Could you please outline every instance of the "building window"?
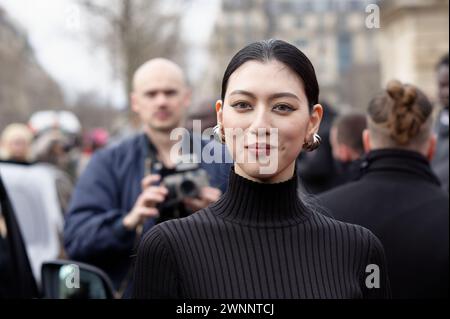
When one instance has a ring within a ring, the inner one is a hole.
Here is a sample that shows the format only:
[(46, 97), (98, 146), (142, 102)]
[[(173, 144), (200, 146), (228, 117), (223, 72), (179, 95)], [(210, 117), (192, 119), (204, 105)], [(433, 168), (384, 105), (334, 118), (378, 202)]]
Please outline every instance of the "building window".
[(253, 7), (254, 5), (253, 0), (248, 0), (244, 1), (238, 0), (224, 0), (222, 3), (222, 8), (226, 11), (230, 10), (231, 11), (247, 10)]
[(227, 27), (224, 29), (226, 40), (226, 45), (228, 49), (230, 49), (234, 50), (236, 45), (236, 36), (234, 30), (236, 29), (235, 22), (235, 16), (233, 15), (228, 15)]
[(246, 19), (245, 22), (244, 33), (245, 31), (245, 42), (248, 43), (252, 42), (253, 40), (253, 24), (252, 24), (250, 19)]
[(303, 17), (301, 16), (297, 18), (296, 17), (295, 23), (296, 27), (300, 29), (304, 28), (305, 26), (305, 22)]
[(303, 38), (296, 40), (295, 43), (300, 49), (303, 49), (307, 47), (308, 43), (309, 42), (305, 39), (301, 39)]
[(327, 0), (321, 0), (316, 2), (315, 3), (315, 11), (318, 12), (325, 12), (329, 10), (329, 8), (330, 2)]
[(364, 2), (360, 0), (351, 0), (349, 4), (349, 10), (352, 11), (359, 11), (364, 9)]
[(304, 6), (304, 10), (307, 12), (312, 12), (314, 9), (313, 1), (305, 1)]
[(339, 72), (341, 73), (345, 72), (351, 67), (353, 58), (352, 55), (352, 39), (349, 33), (342, 33), (338, 35), (338, 62)]

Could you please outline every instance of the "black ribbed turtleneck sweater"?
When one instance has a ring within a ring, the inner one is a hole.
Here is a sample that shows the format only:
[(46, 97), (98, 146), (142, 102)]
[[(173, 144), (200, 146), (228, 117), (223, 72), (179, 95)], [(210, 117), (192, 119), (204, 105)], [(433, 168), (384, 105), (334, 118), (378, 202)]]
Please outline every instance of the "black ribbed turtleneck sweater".
[[(252, 298), (264, 299), (287, 298), (387, 298), (390, 293), (386, 272), (383, 248), (376, 237), (365, 228), (337, 221), (306, 208), (297, 195), (297, 181), (294, 177), (288, 181), (274, 184), (255, 183), (236, 174), (231, 169), (228, 190), (216, 203), (185, 218), (172, 220), (156, 225), (144, 236), (140, 244), (135, 263), (134, 286), (134, 298), (219, 298), (223, 299)], [(366, 288), (366, 278), (370, 276), (368, 282), (375, 283), (374, 272), (365, 272), (368, 264), (376, 264), (380, 271), (380, 288)]]

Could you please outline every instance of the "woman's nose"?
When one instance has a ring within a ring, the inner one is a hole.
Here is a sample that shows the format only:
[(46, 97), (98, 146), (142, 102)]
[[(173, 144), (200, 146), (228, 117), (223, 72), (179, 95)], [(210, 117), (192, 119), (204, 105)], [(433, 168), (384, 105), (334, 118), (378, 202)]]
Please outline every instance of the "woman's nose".
[(266, 106), (262, 105), (257, 108), (257, 111), (250, 127), (249, 128), (252, 133), (259, 135), (268, 135), (270, 130), (271, 126), (270, 112), (266, 111)]

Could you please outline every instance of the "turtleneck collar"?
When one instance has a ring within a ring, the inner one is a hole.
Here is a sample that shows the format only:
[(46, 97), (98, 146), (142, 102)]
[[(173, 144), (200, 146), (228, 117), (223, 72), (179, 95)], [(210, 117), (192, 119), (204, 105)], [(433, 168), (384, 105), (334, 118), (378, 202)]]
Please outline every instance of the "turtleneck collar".
[(260, 226), (277, 227), (293, 225), (305, 221), (309, 215), (308, 211), (298, 196), (297, 189), (297, 178), (296, 174), (290, 179), (286, 181), (278, 183), (261, 183), (252, 181), (239, 175), (234, 172), (234, 167), (232, 167), (229, 175), (228, 188), (226, 193), (214, 204), (210, 207), (213, 212), (220, 217), (230, 221), (250, 226)]
[(424, 156), (417, 152), (407, 150), (393, 149), (380, 149), (378, 150), (374, 150), (368, 153), (363, 159), (360, 166), (363, 175), (369, 175), (372, 173), (382, 173), (384, 172), (409, 174), (410, 176), (426, 180), (440, 186), (440, 182), (432, 170), (429, 161)]

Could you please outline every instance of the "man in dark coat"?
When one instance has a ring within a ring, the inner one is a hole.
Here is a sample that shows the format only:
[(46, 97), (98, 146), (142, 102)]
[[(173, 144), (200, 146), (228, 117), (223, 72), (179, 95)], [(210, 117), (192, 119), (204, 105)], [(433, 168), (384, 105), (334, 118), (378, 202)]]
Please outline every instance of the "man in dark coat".
[[(135, 73), (132, 96), (132, 107), (144, 124), (144, 132), (131, 137), (116, 145), (101, 150), (94, 154), (77, 184), (72, 197), (65, 224), (64, 235), (65, 248), (69, 257), (75, 260), (92, 264), (104, 270), (111, 278), (116, 289), (123, 291), (127, 285), (130, 272), (131, 256), (142, 232), (152, 227), (157, 221), (171, 217), (180, 217), (198, 210), (217, 200), (224, 191), (227, 184), (229, 165), (203, 161), (202, 148), (215, 142), (194, 141), (197, 137), (183, 138), (183, 146), (187, 140), (195, 152), (182, 152), (190, 149), (181, 147), (181, 152), (172, 152), (179, 142), (171, 138), (172, 131), (180, 127), (190, 101), (189, 92), (181, 68), (166, 59), (154, 59), (141, 66)], [(197, 197), (184, 198), (183, 202), (167, 208), (168, 189), (158, 183), (166, 176), (175, 174), (177, 167), (173, 156), (192, 154), (196, 154), (198, 168), (204, 169), (209, 177), (209, 186), (202, 187)]]
[[(449, 244), (449, 199), (447, 193), (440, 188), (440, 182), (431, 169), (429, 162), (432, 157), (436, 141), (432, 133), (432, 106), (420, 91), (410, 91), (410, 86), (399, 87), (395, 82), (383, 93), (373, 99), (369, 107), (368, 126), (363, 135), (364, 146), (367, 153), (361, 165), (362, 176), (358, 181), (352, 182), (320, 195), (319, 201), (339, 220), (364, 226), (370, 230), (381, 240), (386, 253), (393, 298), (448, 298)], [(420, 129), (412, 129), (412, 125), (420, 126)]]
[(436, 153), (432, 163), (433, 169), (442, 183), (442, 187), (449, 192), (449, 56), (448, 54), (442, 58), (437, 67), (437, 77), (439, 96), (439, 102), (442, 109), (438, 115), (437, 119), (436, 132), (438, 139), (436, 149)]
[(333, 158), (329, 137), (332, 124), (334, 119), (337, 115), (333, 108), (323, 101), (322, 100), (323, 111), (323, 115), (318, 134), (320, 135), (322, 141), (321, 142), (320, 148), (312, 152), (301, 152), (297, 161), (297, 171), (300, 178), (301, 186), (307, 193), (318, 194), (331, 189), (334, 185), (334, 181), (337, 175), (335, 164)]
[(364, 150), (362, 138), (362, 133), (366, 127), (366, 115), (362, 113), (351, 112), (346, 114), (341, 115), (334, 120), (330, 133), (330, 145), (331, 143), (333, 157), (335, 161), (336, 171), (336, 176), (333, 182), (333, 187), (339, 186), (358, 178), (360, 173), (359, 167), (361, 163), (361, 158), (364, 153)]

